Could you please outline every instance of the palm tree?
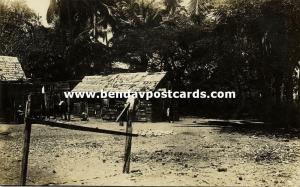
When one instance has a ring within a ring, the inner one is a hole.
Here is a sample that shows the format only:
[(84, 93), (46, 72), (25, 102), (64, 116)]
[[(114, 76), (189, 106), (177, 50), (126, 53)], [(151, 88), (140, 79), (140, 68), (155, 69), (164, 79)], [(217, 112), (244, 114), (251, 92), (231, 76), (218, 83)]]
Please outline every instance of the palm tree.
[(213, 1), (209, 0), (190, 0), (188, 8), (189, 13), (190, 11), (191, 19), (194, 23), (199, 24), (203, 23), (203, 21), (208, 14), (210, 13), (210, 9), (212, 8)]
[(96, 41), (97, 37), (101, 34), (101, 29), (105, 28), (109, 25), (114, 27), (114, 20), (107, 5), (105, 4), (104, 0), (78, 0), (74, 1), (70, 0), (51, 0), (48, 10), (47, 15), (47, 19), (48, 23), (54, 25), (55, 27), (65, 31), (67, 37), (69, 41), (73, 41), (77, 37), (87, 33), (92, 35), (92, 36)]
[(207, 11), (207, 5), (208, 1), (206, 0), (190, 0), (189, 4), (188, 9), (191, 15), (195, 16), (199, 16), (200, 15), (204, 12)]
[(130, 5), (132, 6), (128, 9), (135, 15), (133, 15), (138, 23), (139, 21), (140, 26), (154, 26), (159, 24), (161, 20), (161, 10), (158, 6), (154, 0), (136, 0)]

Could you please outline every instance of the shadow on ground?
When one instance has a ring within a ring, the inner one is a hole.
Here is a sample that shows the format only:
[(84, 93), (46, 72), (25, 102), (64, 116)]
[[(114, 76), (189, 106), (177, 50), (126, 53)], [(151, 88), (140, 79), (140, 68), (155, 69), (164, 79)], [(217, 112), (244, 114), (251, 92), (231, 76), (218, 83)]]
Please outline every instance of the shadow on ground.
[(267, 136), (269, 137), (284, 138), (288, 139), (295, 138), (300, 138), (300, 130), (298, 129), (290, 129), (274, 127), (275, 125), (268, 123), (259, 122), (247, 120), (219, 120), (217, 121), (197, 122), (189, 124), (179, 125), (175, 127), (192, 127), (196, 128), (215, 127), (219, 130), (220, 133), (239, 133), (245, 135)]

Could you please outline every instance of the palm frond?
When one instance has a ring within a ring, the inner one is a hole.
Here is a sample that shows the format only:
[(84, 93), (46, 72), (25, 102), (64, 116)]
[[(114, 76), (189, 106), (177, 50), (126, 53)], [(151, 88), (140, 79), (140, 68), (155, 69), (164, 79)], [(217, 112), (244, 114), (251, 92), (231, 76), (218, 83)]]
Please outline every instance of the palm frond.
[(188, 9), (191, 15), (199, 15), (204, 12), (207, 11), (207, 6), (206, 8), (207, 1), (205, 0), (190, 0), (188, 7)]
[(58, 8), (57, 1), (55, 0), (50, 0), (50, 4), (48, 8), (46, 17), (47, 19), (48, 24), (52, 23), (53, 22), (58, 10)]

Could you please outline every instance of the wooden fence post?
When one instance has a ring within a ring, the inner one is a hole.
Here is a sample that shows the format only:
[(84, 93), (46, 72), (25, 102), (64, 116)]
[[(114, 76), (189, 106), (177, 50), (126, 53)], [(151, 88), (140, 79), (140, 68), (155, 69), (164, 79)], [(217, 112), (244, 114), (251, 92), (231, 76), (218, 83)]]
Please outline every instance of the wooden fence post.
[(70, 121), (71, 120), (70, 107), (70, 98), (67, 98), (67, 120)]
[[(132, 140), (132, 136), (128, 135), (126, 137), (125, 153), (124, 158), (124, 162), (123, 173), (129, 173), (130, 171), (130, 164), (131, 152)], [(128, 113), (126, 127), (126, 133), (128, 133), (132, 134), (132, 111), (128, 109)]]
[(30, 115), (31, 97), (31, 95), (29, 95), (26, 104), (25, 116), (25, 120), (24, 139), (23, 151), (22, 160), (21, 177), (20, 181), (20, 185), (21, 185), (25, 186), (26, 184), (27, 175), (28, 165), (28, 160), (30, 143), (31, 125), (30, 119), (29, 121), (28, 118)]

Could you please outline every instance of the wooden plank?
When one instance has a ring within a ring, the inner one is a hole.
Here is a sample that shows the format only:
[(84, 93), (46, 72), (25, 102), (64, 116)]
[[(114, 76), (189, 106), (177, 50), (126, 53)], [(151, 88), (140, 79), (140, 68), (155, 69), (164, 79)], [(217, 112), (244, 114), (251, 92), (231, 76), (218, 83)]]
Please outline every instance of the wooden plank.
[(77, 130), (82, 131), (99, 133), (115, 135), (130, 136), (137, 137), (138, 135), (139, 134), (134, 134), (130, 133), (115, 131), (111, 130), (94, 128), (81, 126), (75, 125), (73, 124), (60, 122), (56, 121), (47, 120), (31, 119), (27, 119), (33, 124), (37, 124), (49, 126), (54, 127), (63, 128), (73, 130)]
[(119, 122), (121, 120), (123, 119), (121, 118), (125, 117), (123, 116), (128, 114), (126, 114), (128, 107), (129, 109), (129, 104), (127, 104), (124, 108), (116, 119), (116, 122)]
[(70, 98), (67, 98), (67, 120), (70, 121), (71, 119), (70, 105)]
[[(124, 162), (123, 173), (129, 173), (130, 171), (130, 164), (131, 154), (132, 140), (132, 136), (126, 136), (126, 140), (125, 144), (126, 143), (125, 147)], [(128, 112), (128, 114), (126, 126), (126, 133), (130, 133), (131, 135), (132, 131), (132, 112)]]
[(66, 129), (84, 131), (91, 132), (108, 134), (117, 135), (121, 135), (126, 136), (125, 154), (123, 172), (125, 173), (129, 173), (130, 169), (130, 161), (132, 142), (132, 136), (137, 137), (138, 135), (132, 133), (132, 120), (133, 116), (132, 111), (127, 113), (126, 112), (128, 108), (129, 105), (126, 106), (123, 111), (123, 115), (127, 114), (127, 120), (126, 133), (122, 132), (103, 129), (93, 128), (80, 126), (68, 123), (58, 122), (59, 121), (44, 120), (31, 118), (31, 94), (29, 94), (27, 102), (26, 101), (25, 117), (24, 142), (22, 160), (21, 174), (20, 181), (20, 185), (24, 186), (26, 185), (28, 165), (28, 161), (30, 144), (30, 136), (31, 132), (32, 124), (37, 124)]
[(28, 165), (29, 150), (30, 146), (30, 141), (31, 127), (31, 123), (27, 122), (26, 122), (25, 126), (24, 135), (24, 139), (23, 152), (22, 161), (21, 176), (20, 185), (25, 186), (26, 184), (27, 175)]
[(28, 116), (30, 116), (31, 99), (31, 95), (29, 95), (26, 103), (25, 116), (25, 120), (24, 139), (23, 152), (22, 159), (21, 172), (20, 185), (21, 185), (25, 186), (26, 184), (27, 174), (28, 166), (28, 162), (30, 143), (31, 125), (31, 123), (27, 120), (26, 120)]

